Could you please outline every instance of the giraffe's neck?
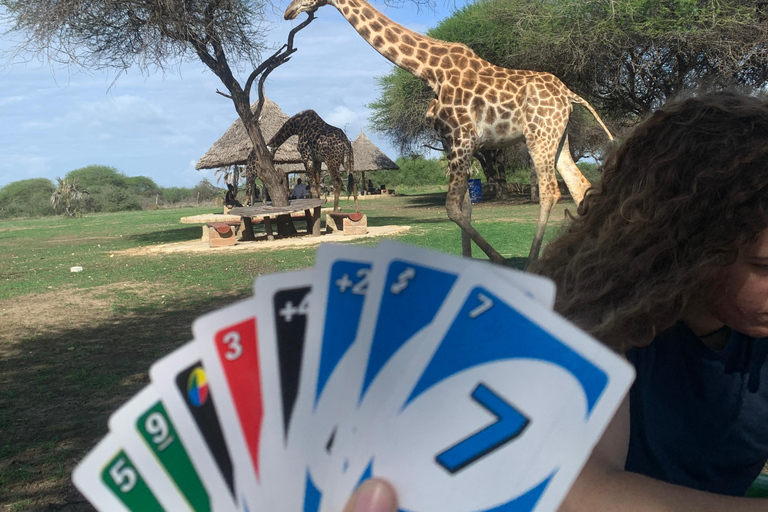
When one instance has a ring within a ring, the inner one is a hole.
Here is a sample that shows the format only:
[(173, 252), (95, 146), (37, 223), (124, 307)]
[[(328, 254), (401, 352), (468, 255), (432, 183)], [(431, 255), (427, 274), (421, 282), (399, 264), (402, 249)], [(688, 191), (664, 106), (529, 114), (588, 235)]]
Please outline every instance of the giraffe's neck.
[(463, 45), (436, 40), (405, 28), (389, 19), (364, 0), (329, 0), (329, 4), (334, 5), (361, 36), (378, 52), (393, 63), (428, 83), (433, 90), (438, 91), (440, 83), (435, 73), (435, 68), (440, 68), (443, 57), (447, 55), (452, 47)]

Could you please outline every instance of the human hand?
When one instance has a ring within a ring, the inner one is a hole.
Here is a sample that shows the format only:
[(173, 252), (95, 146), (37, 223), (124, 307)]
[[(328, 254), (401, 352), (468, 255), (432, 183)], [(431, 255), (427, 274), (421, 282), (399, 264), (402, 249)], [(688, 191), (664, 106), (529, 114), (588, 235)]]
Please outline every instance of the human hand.
[(366, 481), (357, 489), (348, 502), (343, 512), (397, 512), (397, 498), (394, 490), (388, 483), (383, 480), (374, 478)]

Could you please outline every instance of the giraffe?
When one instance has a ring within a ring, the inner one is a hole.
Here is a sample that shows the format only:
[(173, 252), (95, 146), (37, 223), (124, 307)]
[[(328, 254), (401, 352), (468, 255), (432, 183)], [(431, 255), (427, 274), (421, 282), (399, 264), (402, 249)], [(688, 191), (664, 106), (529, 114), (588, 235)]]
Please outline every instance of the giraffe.
[[(342, 130), (328, 124), (313, 110), (304, 110), (289, 118), (267, 144), (273, 158), (278, 148), (291, 136), (298, 135), (298, 141), (297, 148), (305, 166), (313, 197), (320, 198), (321, 162), (325, 162), (334, 183), (334, 212), (338, 212), (338, 206), (342, 183), (339, 172), (339, 168), (342, 164), (348, 173), (354, 172), (354, 157), (351, 143)], [(357, 189), (355, 185), (354, 192), (355, 207), (358, 211)]]
[[(526, 143), (540, 187), (540, 209), (536, 231), (529, 255), (528, 264), (538, 257), (548, 218), (554, 205), (561, 196), (556, 180), (555, 169), (559, 170), (576, 204), (580, 203), (590, 185), (571, 159), (566, 129), (573, 103), (582, 104), (591, 112), (612, 141), (612, 136), (592, 106), (565, 86), (559, 79), (550, 73), (508, 69), (496, 66), (480, 58), (466, 45), (437, 40), (411, 31), (390, 20), (364, 0), (292, 0), (283, 17), (289, 21), (302, 12), (312, 12), (326, 4), (335, 6), (360, 35), (378, 52), (393, 63), (426, 82), (436, 95), (427, 109), (426, 118), (443, 140), (449, 151), (449, 186), (446, 202), (447, 215), (495, 262), (503, 264), (506, 260), (471, 226), (470, 207), (466, 201), (468, 172), (475, 151), (503, 147), (522, 139)], [(466, 243), (463, 252), (465, 256), (471, 256)]]

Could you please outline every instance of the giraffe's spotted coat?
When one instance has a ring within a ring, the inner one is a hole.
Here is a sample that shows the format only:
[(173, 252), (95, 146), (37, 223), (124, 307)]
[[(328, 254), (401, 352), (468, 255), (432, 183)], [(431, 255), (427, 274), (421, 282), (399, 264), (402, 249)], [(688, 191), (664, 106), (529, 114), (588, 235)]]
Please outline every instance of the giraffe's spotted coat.
[(342, 186), (342, 182), (339, 172), (340, 165), (344, 165), (347, 172), (354, 172), (354, 161), (352, 144), (341, 129), (328, 124), (313, 110), (305, 110), (289, 118), (267, 144), (271, 151), (273, 158), (278, 148), (291, 136), (298, 135), (297, 148), (302, 158), (313, 193), (319, 195), (319, 186), (321, 174), (321, 163), (325, 162), (334, 183), (334, 212), (338, 211), (339, 198)]
[(571, 159), (565, 132), (573, 102), (585, 105), (608, 133), (596, 112), (587, 102), (571, 91), (555, 76), (548, 73), (501, 68), (481, 59), (466, 45), (437, 40), (406, 29), (385, 17), (364, 0), (293, 0), (285, 14), (286, 19), (293, 19), (299, 12), (312, 11), (326, 4), (334, 5), (366, 41), (390, 61), (425, 81), (436, 94), (425, 116), (450, 149), (449, 162), (449, 189), (446, 202), (447, 213), (495, 262), (504, 260), (471, 226), (468, 212), (461, 207), (467, 192), (467, 176), (472, 156), (479, 150), (500, 148), (519, 140), (525, 140), (540, 186), (541, 212), (530, 256), (534, 259), (538, 254), (549, 212), (560, 196), (556, 181), (555, 170), (560, 172), (576, 202), (580, 203), (589, 184)]

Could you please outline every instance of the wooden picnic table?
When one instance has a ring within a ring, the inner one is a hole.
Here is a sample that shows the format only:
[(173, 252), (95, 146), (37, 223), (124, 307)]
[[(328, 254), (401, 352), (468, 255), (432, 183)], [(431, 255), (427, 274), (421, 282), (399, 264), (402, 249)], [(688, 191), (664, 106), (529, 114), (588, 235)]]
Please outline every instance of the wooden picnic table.
[(282, 215), (289, 215), (293, 221), (292, 214), (304, 211), (304, 219), (307, 223), (307, 233), (316, 236), (320, 235), (320, 225), (321, 205), (325, 203), (325, 199), (295, 199), (289, 201), (289, 205), (284, 207), (267, 205), (260, 205), (234, 208), (229, 211), (229, 215), (238, 215), (243, 219), (244, 229), (241, 240), (255, 240), (252, 219), (256, 218), (263, 219), (268, 240), (275, 240), (272, 228), (272, 219)]

